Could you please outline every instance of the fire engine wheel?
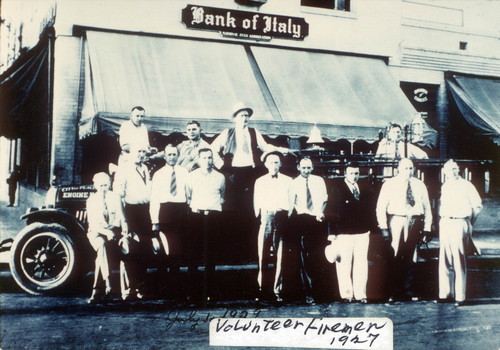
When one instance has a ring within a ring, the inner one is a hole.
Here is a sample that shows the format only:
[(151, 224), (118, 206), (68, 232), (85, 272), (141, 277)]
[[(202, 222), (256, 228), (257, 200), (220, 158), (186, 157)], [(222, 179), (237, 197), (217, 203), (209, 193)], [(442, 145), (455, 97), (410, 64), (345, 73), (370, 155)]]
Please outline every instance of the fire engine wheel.
[(23, 229), (16, 237), (11, 248), (11, 262), (10, 267), (12, 275), (19, 286), (26, 291), (31, 294), (37, 295), (59, 291), (66, 286), (75, 274), (76, 265), (75, 264), (76, 257), (74, 244), (68, 233), (68, 230), (59, 224), (32, 223)]

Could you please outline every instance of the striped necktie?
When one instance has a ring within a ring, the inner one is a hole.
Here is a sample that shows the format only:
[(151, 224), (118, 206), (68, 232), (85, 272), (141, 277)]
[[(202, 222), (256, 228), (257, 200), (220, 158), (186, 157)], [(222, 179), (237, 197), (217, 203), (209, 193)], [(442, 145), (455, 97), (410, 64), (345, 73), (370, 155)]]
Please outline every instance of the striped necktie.
[(359, 200), (360, 198), (360, 194), (358, 189), (356, 185), (357, 184), (353, 184), (353, 195), (355, 199), (355, 200)]
[(106, 201), (106, 196), (107, 195), (103, 194), (103, 199), (102, 197), (103, 203), (103, 215), (106, 223), (109, 223), (109, 213)]
[(410, 181), (408, 181), (407, 189), (406, 194), (406, 203), (409, 204), (412, 208), (415, 204), (415, 200), (412, 189), (410, 183)]
[(170, 186), (170, 192), (174, 197), (177, 193), (177, 189), (176, 176), (175, 169), (176, 168), (172, 167), (171, 181)]
[(314, 207), (313, 204), (312, 197), (308, 183), (308, 178), (306, 178), (306, 193), (307, 209), (310, 211), (312, 211)]

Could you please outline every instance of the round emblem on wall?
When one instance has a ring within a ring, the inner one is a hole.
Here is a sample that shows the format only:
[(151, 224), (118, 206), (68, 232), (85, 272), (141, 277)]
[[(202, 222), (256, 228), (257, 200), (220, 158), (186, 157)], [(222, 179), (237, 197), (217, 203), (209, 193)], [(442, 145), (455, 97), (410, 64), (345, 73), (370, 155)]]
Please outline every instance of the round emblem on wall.
[(427, 102), (428, 100), (428, 96), (427, 98), (428, 92), (425, 88), (418, 88), (414, 90), (414, 100), (421, 103), (423, 102)]

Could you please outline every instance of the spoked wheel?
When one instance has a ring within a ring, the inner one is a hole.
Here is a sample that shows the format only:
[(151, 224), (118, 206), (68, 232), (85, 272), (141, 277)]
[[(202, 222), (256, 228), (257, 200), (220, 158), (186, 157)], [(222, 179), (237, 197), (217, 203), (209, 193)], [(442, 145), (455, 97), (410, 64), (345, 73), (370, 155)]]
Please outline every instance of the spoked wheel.
[(76, 258), (74, 242), (69, 236), (67, 229), (58, 224), (33, 223), (29, 225), (18, 234), (15, 239), (11, 249), (12, 254), (10, 268), (15, 281), (27, 292), (35, 295), (45, 293), (54, 292), (59, 290), (66, 286), (75, 274), (75, 262)]

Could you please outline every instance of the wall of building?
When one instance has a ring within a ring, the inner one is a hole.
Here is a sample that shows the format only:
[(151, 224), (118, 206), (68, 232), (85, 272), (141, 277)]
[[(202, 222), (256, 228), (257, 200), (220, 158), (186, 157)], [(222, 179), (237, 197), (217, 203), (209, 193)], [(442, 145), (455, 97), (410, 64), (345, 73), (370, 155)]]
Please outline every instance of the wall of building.
[[(494, 76), (500, 76), (500, 47), (498, 43), (500, 30), (495, 14), (500, 12), (500, 2), (484, 1), (378, 0), (351, 0), (351, 11), (327, 10), (301, 6), (301, 0), (269, 0), (260, 7), (240, 5), (233, 0), (203, 0), (199, 5), (272, 14), (302, 17), (309, 23), (309, 34), (303, 41), (275, 39), (263, 44), (388, 57), (390, 71), (397, 81), (439, 85), (439, 99), (437, 103), (437, 121), (441, 135), (441, 155), (446, 155), (447, 101), (444, 82), (444, 72), (449, 70), (465, 73)], [(80, 151), (77, 139), (77, 125), (81, 92), (81, 38), (73, 37), (73, 29), (75, 25), (130, 31), (232, 41), (240, 41), (233, 38), (224, 38), (217, 32), (188, 29), (181, 21), (181, 10), (193, 2), (154, 0), (132, 1), (109, 0), (105, 1), (90, 0), (86, 1), (58, 1), (54, 27), (56, 32), (51, 167), (64, 183), (79, 183)], [(37, 21), (25, 22), (26, 26), (38, 26), (47, 22), (46, 15)], [(461, 42), (466, 44), (464, 49), (459, 46)], [(10, 36), (16, 35), (17, 31), (11, 31)], [(39, 3), (46, 8), (48, 3)], [(32, 5), (34, 1), (23, 1)]]
[(52, 128), (52, 149), (51, 168), (53, 171), (53, 175), (57, 176), (61, 184), (80, 183), (80, 175), (78, 171), (79, 164), (76, 164), (76, 157), (79, 153), (78, 134), (79, 103), (81, 91), (82, 39), (78, 37), (64, 36), (58, 36), (55, 42), (54, 63), (53, 121)]
[[(359, 0), (353, 1), (353, 9), (349, 12), (311, 8), (300, 5), (300, 0), (271, 0), (259, 7), (239, 5), (233, 0), (216, 1), (202, 1), (199, 5), (262, 13), (266, 13), (289, 16), (302, 17), (309, 23), (309, 35), (302, 41), (279, 39), (272, 39), (268, 44), (294, 47), (309, 48), (359, 53), (371, 55), (390, 56), (396, 54), (399, 37), (398, 29), (399, 25), (399, 1), (383, 1)], [(204, 31), (188, 29), (181, 21), (181, 10), (193, 2), (185, 1), (128, 1), (112, 1), (102, 2), (84, 2), (63, 2), (59, 4), (56, 22), (56, 32), (60, 35), (71, 35), (74, 24), (120, 30), (138, 31), (142, 32), (234, 41), (239, 39), (222, 37), (218, 32)]]

